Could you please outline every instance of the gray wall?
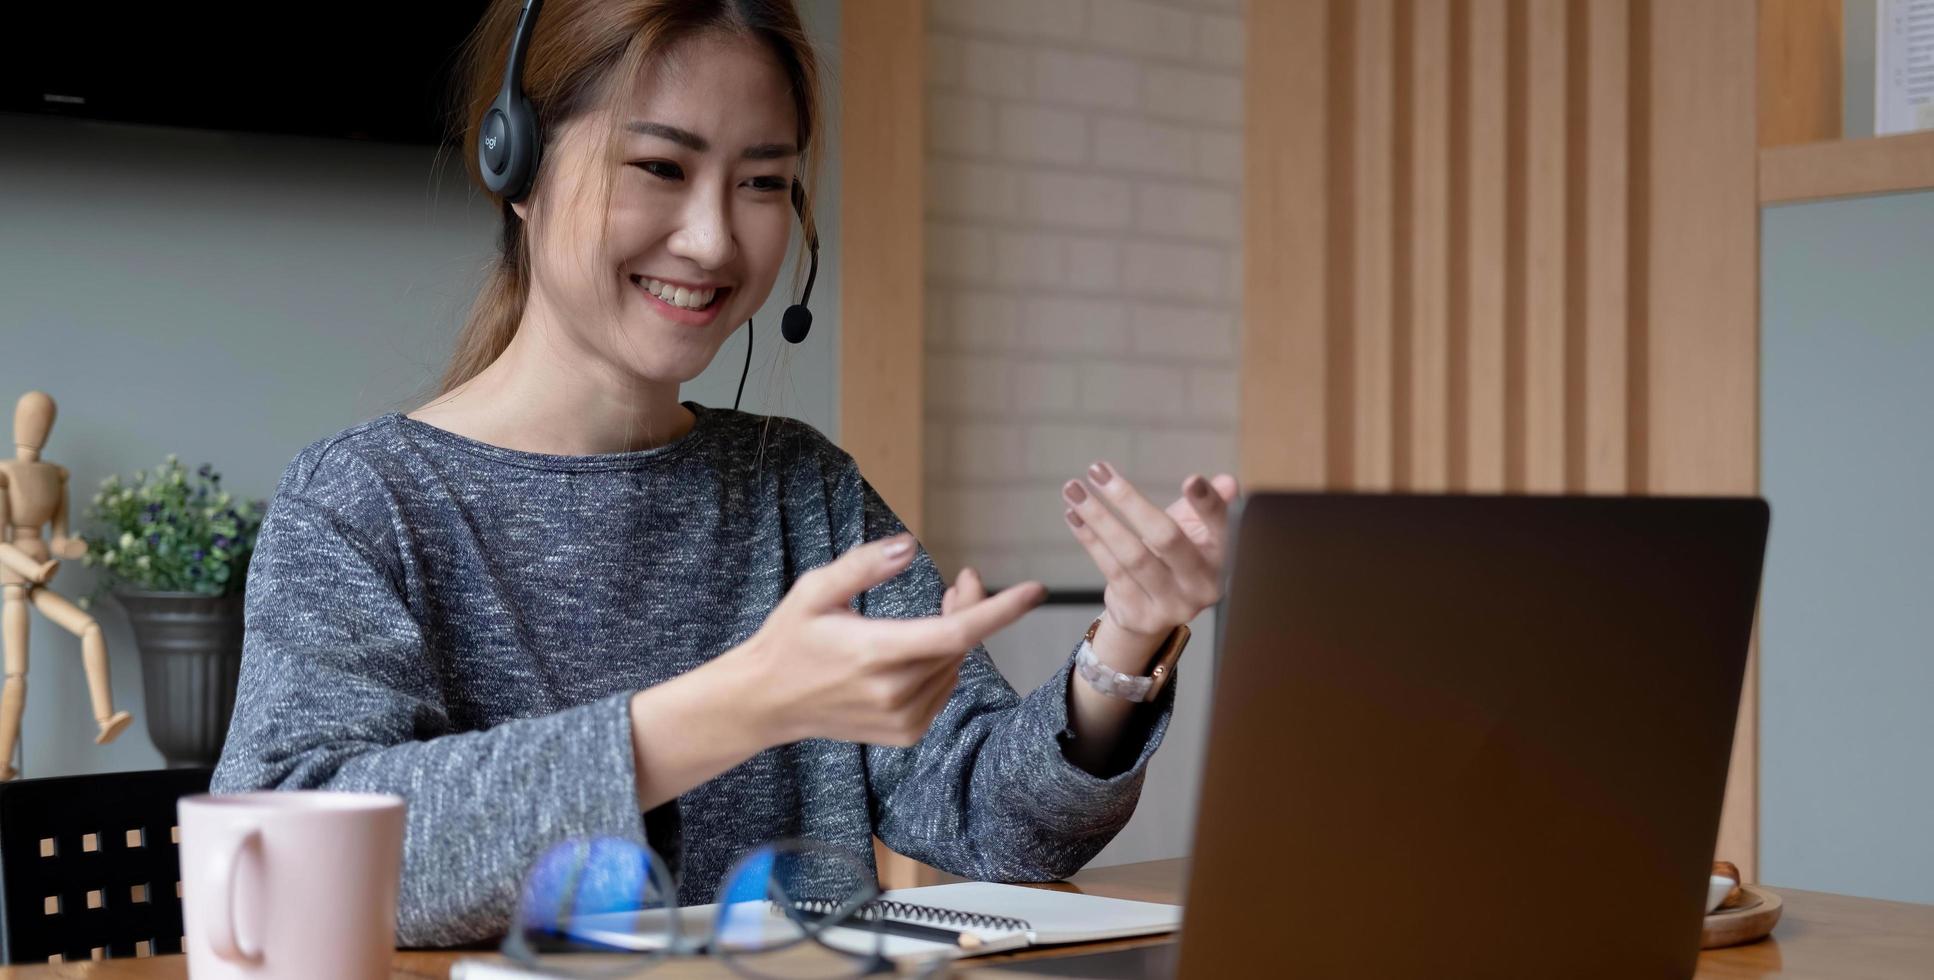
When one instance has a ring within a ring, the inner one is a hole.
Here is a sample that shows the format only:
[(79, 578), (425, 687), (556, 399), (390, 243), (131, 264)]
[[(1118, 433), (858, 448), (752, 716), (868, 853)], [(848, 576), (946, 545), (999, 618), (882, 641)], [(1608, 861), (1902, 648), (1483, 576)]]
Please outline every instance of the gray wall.
[(1934, 191), (1768, 208), (1762, 218), (1762, 474), (1774, 517), (1762, 600), (1761, 791), (1762, 879), (1779, 885), (1917, 902), (1934, 902), (1934, 710), (1934, 517), (1934, 279)]
[[(0, 114), (0, 394), (0, 424), (10, 433), (13, 401), (30, 388), (48, 391), (60, 409), (45, 457), (71, 469), (70, 510), (76, 525), (103, 477), (155, 466), (171, 451), (191, 467), (211, 461), (238, 496), (267, 497), (288, 461), (306, 444), (384, 411), (413, 409), (430, 395), (491, 252), (496, 217), (447, 159), (439, 171), (433, 148), (153, 127)], [(123, 612), (109, 600), (95, 607), (109, 645), (116, 705), (135, 712), (137, 722), (115, 744), (97, 748), (77, 638), (32, 612), (28, 695), (21, 760), (27, 776), (151, 768), (161, 763), (144, 730), (138, 655)], [(743, 408), (802, 417), (836, 438), (839, 248), (836, 131), (820, 191), (822, 254), (814, 334), (771, 371), (784, 288), (757, 318), (759, 337)], [(713, 406), (731, 405), (744, 359), (743, 335), (727, 343), (710, 369), (684, 389), (684, 396)], [(801, 5), (831, 67), (825, 105), (837, 106), (838, 5), (830, 1)], [(52, 585), (70, 598), (93, 590), (96, 570), (68, 561)]]

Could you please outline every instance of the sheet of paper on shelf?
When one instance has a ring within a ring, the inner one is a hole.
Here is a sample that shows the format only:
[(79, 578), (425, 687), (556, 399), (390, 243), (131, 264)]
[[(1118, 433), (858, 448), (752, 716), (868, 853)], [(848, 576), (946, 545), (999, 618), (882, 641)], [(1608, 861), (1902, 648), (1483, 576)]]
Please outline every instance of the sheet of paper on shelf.
[(1876, 21), (1876, 43), (1875, 134), (1884, 135), (1934, 128), (1934, 0), (1879, 0)]

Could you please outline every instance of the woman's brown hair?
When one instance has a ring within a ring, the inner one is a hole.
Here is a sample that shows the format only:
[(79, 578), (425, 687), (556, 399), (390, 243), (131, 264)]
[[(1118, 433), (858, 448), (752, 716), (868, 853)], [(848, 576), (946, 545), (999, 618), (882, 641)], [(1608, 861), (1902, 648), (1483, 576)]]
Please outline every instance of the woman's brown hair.
[[(818, 65), (792, 0), (545, 0), (526, 54), (523, 88), (535, 111), (546, 146), (538, 167), (541, 178), (552, 140), (565, 122), (597, 107), (618, 82), (634, 80), (678, 42), (706, 32), (721, 32), (762, 42), (788, 77), (795, 103), (801, 184), (811, 189), (817, 163)], [(437, 388), (437, 396), (449, 393), (484, 369), (506, 349), (518, 327), (529, 292), (531, 275), (528, 229), (509, 204), (498, 199), (502, 221), (497, 254), (458, 337), (452, 357)], [(509, 45), (521, 10), (521, 0), (494, 0), (462, 47), (453, 77), (449, 117), (471, 181), (487, 195), (478, 166), (477, 142), (483, 116), (501, 87)], [(609, 212), (612, 173), (617, 165), (618, 121), (615, 116), (604, 143), (609, 158), (597, 177), (605, 200), (597, 215)], [(809, 195), (803, 218), (809, 229), (814, 218)]]

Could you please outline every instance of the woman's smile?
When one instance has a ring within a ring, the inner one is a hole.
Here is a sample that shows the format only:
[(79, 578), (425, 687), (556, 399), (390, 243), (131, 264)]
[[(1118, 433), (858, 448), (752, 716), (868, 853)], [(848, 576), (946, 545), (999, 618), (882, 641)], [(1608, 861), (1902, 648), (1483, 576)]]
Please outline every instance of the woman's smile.
[(700, 327), (708, 325), (714, 321), (723, 307), (726, 298), (732, 291), (731, 287), (696, 286), (643, 276), (633, 275), (630, 279), (634, 287), (658, 314), (677, 323)]

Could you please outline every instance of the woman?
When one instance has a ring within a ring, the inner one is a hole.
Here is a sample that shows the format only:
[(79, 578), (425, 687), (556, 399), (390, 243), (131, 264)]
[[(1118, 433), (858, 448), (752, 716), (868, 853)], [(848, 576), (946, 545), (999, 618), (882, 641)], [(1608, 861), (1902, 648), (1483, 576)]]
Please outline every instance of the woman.
[[(1066, 667), (1027, 698), (1016, 697), (979, 644), (1044, 597), (1032, 581), (988, 597), (970, 569), (949, 586), (846, 454), (809, 427), (678, 401), (679, 384), (698, 375), (770, 292), (787, 250), (793, 178), (811, 186), (816, 64), (788, 0), (549, 0), (532, 38), (524, 83), (546, 140), (531, 196), (504, 208), (502, 255), (465, 328), (441, 397), (413, 412), (383, 415), (305, 448), (283, 474), (251, 562), (241, 690), (214, 788), (321, 788), (394, 792), (409, 800), (398, 939), (416, 946), (489, 938), (505, 929), (522, 873), (545, 845), (571, 836), (641, 836), (680, 867), (682, 901), (707, 902), (727, 864), (747, 848), (784, 836), (813, 837), (871, 861), (870, 838), (953, 873), (984, 879), (1047, 880), (1078, 870), (1127, 822), (1171, 708), (1172, 685), (1146, 705), (1107, 695)], [(1173, 630), (1216, 600), (1231, 477), (1193, 478), (1165, 513), (1100, 462), (1087, 483), (1068, 481), (1069, 528), (1107, 576), (1106, 611), (1091, 646), (1104, 665), (1138, 676)], [(465, 143), (474, 162), (478, 122), (496, 91), (518, 4), (499, 0), (466, 48)]]

